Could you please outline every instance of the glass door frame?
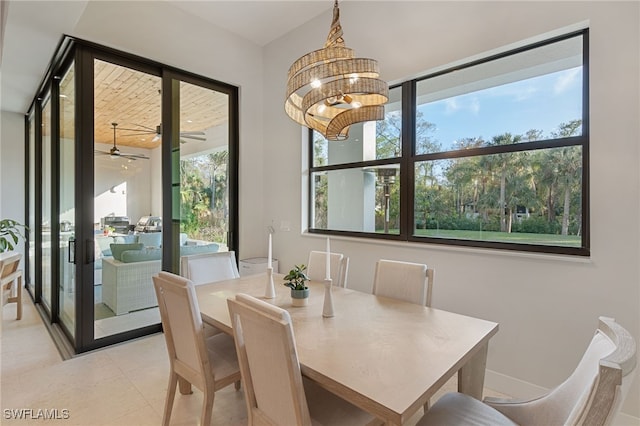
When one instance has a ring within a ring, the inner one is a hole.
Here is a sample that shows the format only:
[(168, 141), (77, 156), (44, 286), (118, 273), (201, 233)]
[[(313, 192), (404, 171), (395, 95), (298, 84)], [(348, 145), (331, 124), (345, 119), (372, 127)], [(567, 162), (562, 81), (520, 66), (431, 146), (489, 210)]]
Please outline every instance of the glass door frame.
[[(228, 178), (229, 216), (227, 245), (229, 249), (237, 251), (239, 243), (238, 227), (239, 193), (238, 189), (239, 185), (239, 119), (238, 115), (239, 107), (239, 93), (236, 87), (214, 81), (182, 71), (178, 72), (168, 69), (163, 72), (162, 91), (162, 123), (168, 123), (166, 136), (169, 138), (162, 142), (162, 169), (170, 172), (162, 174), (162, 188), (171, 188), (170, 196), (163, 197), (163, 211), (166, 217), (170, 217), (171, 232), (163, 233), (163, 244), (169, 247), (174, 247), (179, 243), (180, 225), (181, 221), (179, 192), (180, 180), (180, 82), (184, 82), (228, 95), (228, 106), (229, 128), (228, 141), (229, 163)], [(166, 250), (163, 253), (163, 265), (171, 265), (171, 271), (179, 271), (180, 256), (172, 256), (170, 251)]]
[[(95, 165), (94, 156), (94, 64), (96, 60), (104, 61), (160, 77), (161, 69), (156, 65), (135, 59), (117, 52), (79, 43), (75, 50), (77, 76), (76, 87), (78, 91), (76, 95), (77, 100), (76, 107), (76, 156), (83, 161), (76, 161), (76, 229), (81, 228), (77, 234), (81, 236), (76, 242), (76, 280), (82, 287), (79, 300), (77, 300), (76, 323), (78, 327), (76, 334), (77, 338), (76, 351), (81, 352), (111, 345), (161, 331), (161, 323), (106, 336), (96, 339), (94, 325), (95, 314), (94, 287), (95, 239), (94, 230)], [(167, 268), (163, 261), (163, 270), (172, 270)], [(77, 141), (92, 141), (83, 144)], [(162, 252), (171, 252), (169, 249)]]
[[(29, 170), (34, 166), (35, 194), (34, 213), (36, 229), (31, 230), (24, 246), (28, 253), (29, 241), (35, 241), (35, 278), (27, 271), (28, 280), (34, 282), (33, 292), (29, 291), (49, 329), (64, 339), (70, 355), (104, 347), (161, 331), (160, 323), (96, 339), (94, 335), (94, 273), (95, 249), (93, 216), (94, 210), (94, 60), (99, 59), (162, 77), (161, 109), (164, 141), (161, 150), (162, 184), (162, 215), (167, 218), (162, 247), (177, 248), (179, 243), (179, 216), (174, 222), (174, 204), (171, 198), (173, 145), (177, 146), (179, 162), (179, 92), (170, 88), (181, 80), (229, 94), (229, 222), (228, 245), (230, 250), (238, 250), (238, 215), (239, 89), (234, 86), (190, 73), (130, 54), (64, 35), (42, 82), (25, 118), (25, 209), (27, 219), (30, 211), (29, 202), (30, 187)], [(60, 235), (59, 208), (60, 161), (59, 156), (60, 142), (58, 88), (61, 73), (67, 71), (71, 65), (75, 69), (75, 149), (75, 261), (75, 332), (66, 330), (59, 317), (59, 276), (60, 254), (57, 249), (51, 252), (51, 312), (42, 308), (42, 245), (43, 235), (42, 188), (37, 183), (42, 181), (42, 100), (50, 91), (52, 106), (52, 140), (51, 217), (57, 219), (51, 221), (52, 242), (57, 243)], [(162, 270), (179, 273), (179, 250), (163, 250)], [(29, 164), (29, 117), (35, 120), (35, 164)]]

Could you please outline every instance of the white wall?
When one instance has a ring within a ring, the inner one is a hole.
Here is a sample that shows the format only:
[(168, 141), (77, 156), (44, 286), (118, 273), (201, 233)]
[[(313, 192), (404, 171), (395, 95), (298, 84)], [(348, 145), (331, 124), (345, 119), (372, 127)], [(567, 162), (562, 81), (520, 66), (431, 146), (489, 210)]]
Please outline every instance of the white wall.
[[(13, 219), (25, 224), (25, 201), (22, 189), (25, 185), (24, 172), (24, 142), (25, 116), (21, 114), (2, 111), (0, 115), (0, 219)], [(18, 246), (18, 251), (24, 255), (24, 246), (21, 241)]]
[[(501, 330), (490, 342), (488, 369), (487, 383), (511, 393), (555, 386), (571, 373), (595, 330), (599, 314), (614, 317), (640, 341), (639, 205), (639, 70), (639, 4), (635, 2), (352, 2), (341, 3), (341, 21), (347, 46), (354, 49), (357, 57), (377, 58), (385, 81), (401, 81), (438, 67), (584, 21), (590, 21), (590, 131), (591, 257), (584, 259), (472, 249), (456, 249), (424, 244), (393, 244), (344, 238), (332, 238), (332, 248), (351, 257), (349, 285), (363, 291), (371, 291), (375, 260), (385, 258), (425, 262), (436, 269), (433, 306), (498, 322)], [(305, 260), (310, 249), (322, 249), (324, 240), (299, 232), (305, 228), (304, 175), (296, 165), (305, 160), (300, 127), (288, 118), (281, 107), (288, 68), (297, 57), (323, 46), (332, 17), (327, 13), (265, 47), (264, 98), (264, 160), (263, 191), (270, 196), (264, 199), (265, 225), (275, 225), (274, 254), (279, 258), (281, 271)], [(636, 417), (640, 416), (638, 379), (622, 410)], [(278, 229), (282, 222), (291, 223), (291, 232)]]
[[(143, 216), (151, 215), (162, 216), (161, 211), (162, 194), (159, 169), (160, 159), (159, 155), (160, 149), (149, 150), (131, 147), (127, 147), (125, 152), (146, 155), (151, 158), (147, 160), (141, 159), (128, 162), (125, 158), (111, 158), (107, 156), (98, 156), (95, 160), (95, 173), (94, 192), (97, 199), (94, 214), (94, 223), (100, 223), (100, 219), (108, 215), (123, 216), (128, 216), (130, 224), (134, 224)], [(111, 145), (95, 143), (95, 149), (104, 152), (109, 152)], [(126, 187), (125, 194), (120, 193), (111, 195), (111, 188), (120, 187), (123, 183)], [(158, 197), (160, 202), (155, 202)]]

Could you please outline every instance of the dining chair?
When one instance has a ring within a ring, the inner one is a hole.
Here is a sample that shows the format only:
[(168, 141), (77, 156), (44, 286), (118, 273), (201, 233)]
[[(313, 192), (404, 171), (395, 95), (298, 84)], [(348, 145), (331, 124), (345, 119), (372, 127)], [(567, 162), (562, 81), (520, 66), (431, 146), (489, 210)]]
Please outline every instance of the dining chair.
[(181, 275), (190, 280), (196, 285), (240, 277), (234, 251), (228, 251), (222, 252), (206, 253), (181, 257)]
[(495, 398), (486, 398), (481, 402), (469, 396), (454, 392), (446, 394), (438, 400), (416, 425), (422, 426), (439, 425), (579, 425), (610, 425), (618, 413), (636, 372), (637, 354), (636, 343), (628, 331), (611, 318), (600, 317), (598, 328), (576, 369), (564, 382), (543, 396), (530, 400), (515, 400)]
[(282, 425), (341, 424), (345, 425), (362, 424), (381, 424), (381, 421), (307, 379), (303, 378), (300, 369), (291, 318), (287, 311), (264, 301), (245, 294), (237, 294), (235, 300), (227, 299), (242, 377), (247, 407), (249, 425)]
[[(330, 253), (330, 268), (332, 283), (336, 286), (346, 288), (347, 282), (349, 263), (349, 258), (340, 253)], [(307, 275), (311, 280), (318, 281), (323, 281), (326, 277), (326, 252), (320, 251), (310, 251), (307, 267)]]
[(377, 261), (374, 278), (373, 290), (373, 294), (396, 299), (429, 307), (431, 307), (432, 291), (434, 276), (434, 270), (423, 264), (414, 263), (381, 259)]
[[(236, 278), (240, 277), (234, 250), (233, 251), (220, 252), (206, 253), (184, 256), (181, 257), (181, 275), (191, 281), (196, 285)], [(205, 324), (205, 337), (209, 337), (223, 332), (213, 325)]]
[(170, 364), (170, 373), (163, 417), (163, 425), (169, 424), (177, 385), (179, 381), (181, 393), (191, 393), (191, 385), (195, 386), (203, 392), (204, 398), (201, 414), (201, 425), (210, 425), (215, 392), (233, 383), (239, 388), (241, 376), (234, 344), (232, 336), (221, 333), (206, 339), (193, 283), (186, 278), (167, 272), (158, 272), (153, 278)]
[(22, 255), (21, 253), (11, 251), (0, 254), (0, 287), (2, 290), (2, 307), (9, 303), (16, 303), (17, 314), (15, 319), (20, 320), (22, 317), (22, 288), (23, 284), (22, 277), (22, 270), (18, 269)]

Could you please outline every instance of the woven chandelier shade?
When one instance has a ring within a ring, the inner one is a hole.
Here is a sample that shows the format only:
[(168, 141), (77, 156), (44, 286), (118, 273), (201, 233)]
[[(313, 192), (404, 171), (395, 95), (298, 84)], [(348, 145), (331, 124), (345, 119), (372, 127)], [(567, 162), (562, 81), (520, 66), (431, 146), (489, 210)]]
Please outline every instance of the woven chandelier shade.
[(284, 111), (296, 122), (320, 132), (327, 140), (345, 140), (348, 136), (349, 126), (354, 123), (384, 119), (384, 105), (388, 100), (388, 84), (379, 79), (379, 68), (376, 60), (363, 58), (355, 58), (353, 50), (345, 47), (342, 30), (339, 19), (339, 10), (337, 0), (334, 4), (331, 28), (323, 48), (306, 54), (294, 62), (288, 71), (287, 92)]

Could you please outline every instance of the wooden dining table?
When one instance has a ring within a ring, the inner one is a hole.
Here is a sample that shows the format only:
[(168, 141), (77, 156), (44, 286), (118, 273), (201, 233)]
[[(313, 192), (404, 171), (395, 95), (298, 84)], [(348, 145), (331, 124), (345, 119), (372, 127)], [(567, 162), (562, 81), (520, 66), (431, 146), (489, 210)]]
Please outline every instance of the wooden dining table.
[(481, 400), (489, 339), (498, 331), (498, 323), (442, 310), (399, 301), (354, 290), (335, 287), (331, 288), (334, 316), (327, 318), (322, 316), (325, 287), (323, 283), (311, 281), (308, 306), (292, 307), (289, 288), (283, 285), (283, 274), (273, 274), (277, 297), (270, 299), (264, 298), (268, 275), (259, 274), (196, 286), (197, 297), (203, 321), (232, 335), (232, 328), (226, 300), (241, 292), (252, 295), (289, 311), (292, 319), (297, 350), (302, 374), (325, 388), (392, 425), (401, 425), (415, 413), (457, 372), (459, 391)]

